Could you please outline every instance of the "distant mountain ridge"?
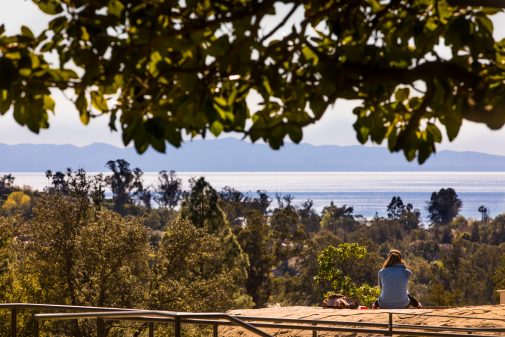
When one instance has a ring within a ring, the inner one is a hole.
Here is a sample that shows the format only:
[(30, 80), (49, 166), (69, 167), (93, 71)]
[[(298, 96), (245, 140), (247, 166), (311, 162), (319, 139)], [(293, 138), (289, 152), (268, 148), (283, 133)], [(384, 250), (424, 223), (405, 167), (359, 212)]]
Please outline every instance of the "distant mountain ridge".
[(486, 171), (505, 171), (505, 156), (501, 156), (475, 152), (440, 151), (434, 155), (423, 165), (407, 162), (402, 153), (391, 154), (387, 149), (380, 147), (352, 146), (336, 146), (332, 145), (318, 146), (307, 144), (287, 144), (280, 150), (276, 151), (263, 144), (253, 144), (232, 138), (213, 140), (199, 140), (187, 142), (179, 149), (168, 148), (166, 155), (150, 150), (140, 156), (133, 148), (120, 148), (107, 144), (97, 143), (82, 147), (71, 145), (24, 144), (16, 145), (0, 144), (0, 172), (42, 172), (48, 170), (63, 170), (69, 167), (74, 169), (83, 168), (89, 172), (107, 171), (104, 164), (109, 160), (124, 159), (131, 163), (132, 167), (138, 167), (147, 172), (173, 169), (180, 172), (228, 171), (232, 172), (271, 171), (322, 171)]

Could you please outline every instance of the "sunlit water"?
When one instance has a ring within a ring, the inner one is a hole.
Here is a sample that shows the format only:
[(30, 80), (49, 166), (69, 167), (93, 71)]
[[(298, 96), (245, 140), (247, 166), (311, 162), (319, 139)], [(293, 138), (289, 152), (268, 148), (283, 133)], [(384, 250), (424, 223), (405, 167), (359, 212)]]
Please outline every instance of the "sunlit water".
[[(488, 172), (324, 172), (214, 172), (190, 173), (178, 172), (177, 176), (183, 180), (186, 190), (189, 185), (188, 180), (193, 177), (204, 176), (218, 191), (227, 185), (245, 193), (255, 194), (256, 190), (266, 190), (274, 200), (276, 194), (292, 194), (295, 204), (300, 204), (308, 199), (313, 200), (315, 209), (320, 210), (332, 201), (339, 205), (353, 206), (355, 214), (372, 217), (377, 213), (381, 216), (385, 216), (387, 206), (393, 196), (400, 196), (405, 203), (410, 203), (426, 217), (426, 204), (433, 192), (443, 188), (453, 187), (463, 202), (462, 215), (480, 219), (479, 206), (485, 205), (493, 217), (505, 211), (505, 172), (492, 173)], [(15, 184), (19, 186), (27, 186), (40, 190), (47, 186), (48, 182), (44, 173), (12, 173), (16, 177)], [(155, 185), (157, 178), (157, 173), (144, 173), (144, 185)]]

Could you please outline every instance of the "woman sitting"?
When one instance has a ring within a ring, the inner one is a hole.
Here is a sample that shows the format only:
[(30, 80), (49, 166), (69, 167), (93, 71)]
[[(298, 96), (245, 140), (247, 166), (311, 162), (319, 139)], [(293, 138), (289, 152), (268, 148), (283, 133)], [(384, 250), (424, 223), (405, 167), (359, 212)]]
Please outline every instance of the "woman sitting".
[(407, 308), (410, 306), (417, 308), (422, 308), (422, 305), (415, 299), (409, 295), (407, 285), (412, 272), (408, 269), (406, 267), (399, 250), (391, 250), (382, 268), (378, 273), (379, 285), (381, 292), (379, 298), (373, 304), (372, 308), (395, 309), (400, 309)]

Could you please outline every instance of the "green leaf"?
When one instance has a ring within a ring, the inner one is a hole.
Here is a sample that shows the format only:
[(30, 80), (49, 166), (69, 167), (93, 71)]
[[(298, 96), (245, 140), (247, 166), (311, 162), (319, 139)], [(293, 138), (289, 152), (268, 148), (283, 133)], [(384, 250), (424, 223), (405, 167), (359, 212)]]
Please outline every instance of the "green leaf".
[(32, 72), (30, 68), (20, 68), (19, 70), (19, 74), (24, 77), (26, 77), (30, 76)]
[(436, 125), (432, 123), (428, 123), (426, 128), (428, 133), (429, 133), (432, 135), (434, 142), (440, 143), (442, 140), (442, 135), (439, 129)]
[(438, 18), (442, 24), (446, 24), (450, 18), (453, 14), (453, 8), (449, 6), (449, 5), (446, 0), (441, 0), (436, 2)]
[(166, 146), (165, 141), (162, 137), (161, 139), (151, 137), (151, 145), (155, 150), (159, 152), (164, 153), (166, 152)]
[(320, 96), (316, 96), (312, 97), (309, 103), (311, 109), (314, 114), (315, 118), (318, 119), (324, 114), (328, 106), (328, 102), (327, 104)]
[(172, 145), (176, 147), (180, 147), (182, 141), (182, 137), (180, 132), (181, 131), (176, 129), (174, 125), (168, 125), (166, 128), (165, 137), (166, 135), (166, 140)]
[(91, 94), (91, 102), (93, 107), (98, 110), (102, 112), (104, 112), (108, 111), (108, 106), (106, 101), (102, 94), (96, 91), (92, 91)]
[(213, 135), (217, 137), (218, 136), (222, 133), (223, 129), (223, 127), (222, 123), (216, 120), (210, 125), (209, 129)]
[(434, 18), (429, 18), (426, 23), (425, 27), (429, 30), (431, 31), (435, 31), (438, 27), (438, 25)]
[(286, 128), (288, 132), (288, 134), (290, 138), (294, 143), (298, 143), (302, 140), (303, 136), (303, 132), (301, 128), (297, 126), (291, 125), (287, 125)]
[(430, 147), (430, 144), (425, 142), (421, 142), (419, 146), (418, 156), (418, 160), (419, 164), (423, 164), (429, 157), (431, 154), (433, 149), (431, 145)]
[(164, 122), (161, 118), (157, 117), (153, 118), (151, 118), (144, 122), (144, 126), (147, 133), (153, 136), (153, 138), (160, 139), (164, 138), (163, 137), (165, 132), (164, 127)]
[(388, 148), (391, 152), (392, 151), (395, 149), (397, 143), (398, 137), (398, 135), (397, 130), (395, 126), (391, 126), (391, 130), (389, 131), (388, 138)]
[(367, 0), (367, 1), (370, 5), (372, 7), (372, 11), (375, 13), (379, 12), (382, 8), (382, 6), (378, 0)]
[(41, 10), (45, 13), (50, 15), (54, 15), (62, 12), (62, 8), (59, 2), (54, 0), (41, 0), (39, 1), (35, 1), (35, 2)]
[(60, 16), (50, 21), (48, 25), (50, 29), (56, 32), (59, 32), (64, 29), (67, 23), (67, 18), (64, 16)]
[(30, 55), (31, 65), (32, 69), (35, 69), (39, 67), (40, 65), (40, 60), (38, 56), (31, 54)]
[(81, 39), (84, 41), (89, 41), (90, 37), (89, 33), (88, 32), (86, 27), (84, 26), (80, 26), (81, 32)]
[(10, 107), (12, 102), (12, 98), (8, 90), (7, 89), (4, 89), (0, 90), (0, 114), (3, 115), (8, 111)]
[(267, 77), (265, 76), (263, 76), (262, 79), (262, 86), (266, 93), (270, 96), (272, 96), (272, 90), (270, 86), (270, 84)]
[(88, 103), (86, 98), (84, 92), (81, 92), (78, 96), (78, 97), (75, 103), (76, 107), (78, 110), (80, 117), (81, 122), (85, 125), (89, 124), (90, 118), (90, 114), (88, 109), (87, 108)]
[(140, 140), (135, 139), (134, 142), (134, 146), (136, 150), (139, 154), (141, 154), (145, 152), (149, 146), (149, 142), (148, 144), (144, 139)]
[(486, 16), (485, 15), (481, 15), (479, 16), (478, 16), (477, 20), (480, 24), (480, 26), (482, 26), (487, 29), (489, 33), (493, 33), (493, 24), (491, 20)]
[(80, 117), (81, 122), (85, 125), (88, 125), (90, 120), (90, 114), (88, 110), (86, 108), (83, 112), (82, 110), (79, 115)]
[(461, 118), (457, 119), (453, 119), (454, 121), (455, 122), (450, 122), (446, 124), (445, 125), (447, 133), (448, 139), (451, 141), (455, 139), (459, 132), (462, 122)]
[(416, 149), (414, 148), (404, 148), (404, 154), (406, 158), (408, 161), (412, 161), (416, 156)]
[(407, 88), (401, 88), (397, 89), (395, 93), (395, 97), (396, 101), (401, 102), (402, 102), (409, 98), (410, 92), (409, 88), (405, 87)]
[(319, 57), (312, 51), (312, 49), (306, 46), (305, 45), (302, 49), (302, 52), (306, 60), (311, 63), (315, 66), (317, 65), (319, 61)]
[(121, 17), (125, 7), (121, 1), (117, 0), (109, 0), (108, 7), (108, 13), (119, 18)]
[(19, 52), (8, 52), (3, 55), (3, 56), (9, 59), (13, 60), (17, 60), (21, 59), (21, 53)]
[(54, 112), (55, 104), (55, 103), (51, 96), (47, 95), (44, 95), (43, 98), (43, 107), (45, 110), (49, 110)]
[(35, 37), (31, 30), (26, 26), (22, 25), (24, 26), (21, 26), (21, 31), (22, 35), (28, 37), (32, 39), (36, 38)]
[(163, 59), (162, 54), (161, 56), (160, 52), (155, 50), (150, 56), (150, 60), (151, 60), (149, 64), (149, 71), (154, 77), (158, 76), (159, 72), (158, 67), (158, 63), (162, 61)]

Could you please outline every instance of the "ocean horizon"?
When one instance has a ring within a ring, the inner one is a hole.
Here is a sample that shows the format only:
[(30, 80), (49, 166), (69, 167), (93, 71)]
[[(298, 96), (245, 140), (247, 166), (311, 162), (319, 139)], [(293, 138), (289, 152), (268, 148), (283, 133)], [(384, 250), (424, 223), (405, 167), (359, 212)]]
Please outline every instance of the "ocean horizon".
[[(463, 203), (461, 214), (466, 217), (480, 219), (481, 215), (477, 210), (481, 205), (485, 206), (492, 217), (505, 212), (505, 172), (176, 172), (177, 176), (183, 180), (183, 189), (189, 189), (189, 179), (203, 176), (218, 192), (228, 186), (251, 196), (255, 195), (257, 190), (266, 191), (273, 200), (272, 207), (276, 206), (276, 195), (292, 195), (294, 205), (300, 205), (307, 200), (312, 200), (315, 208), (319, 212), (333, 201), (338, 206), (346, 205), (354, 208), (354, 215), (360, 215), (366, 218), (386, 215), (387, 206), (394, 196), (400, 196), (405, 204), (410, 203), (421, 212), (423, 220), (427, 217), (426, 206), (432, 193), (444, 188), (453, 188)], [(15, 178), (15, 186), (25, 187), (41, 191), (49, 185), (44, 172), (31, 173), (19, 172), (10, 172)], [(143, 176), (145, 186), (152, 186), (156, 184), (158, 172), (145, 172)], [(89, 172), (90, 176), (98, 172)]]

